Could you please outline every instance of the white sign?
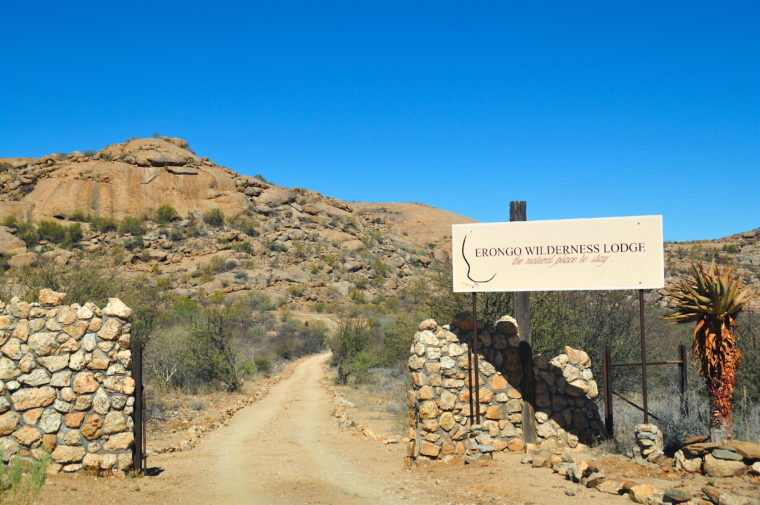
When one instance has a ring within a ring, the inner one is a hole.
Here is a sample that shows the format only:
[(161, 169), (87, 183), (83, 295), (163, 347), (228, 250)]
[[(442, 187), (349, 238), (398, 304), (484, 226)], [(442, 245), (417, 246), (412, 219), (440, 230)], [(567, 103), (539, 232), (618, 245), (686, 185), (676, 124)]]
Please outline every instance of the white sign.
[(640, 216), (611, 218), (534, 221), (452, 225), (453, 288), (455, 292), (646, 289), (656, 289), (664, 287), (664, 272), (662, 216)]

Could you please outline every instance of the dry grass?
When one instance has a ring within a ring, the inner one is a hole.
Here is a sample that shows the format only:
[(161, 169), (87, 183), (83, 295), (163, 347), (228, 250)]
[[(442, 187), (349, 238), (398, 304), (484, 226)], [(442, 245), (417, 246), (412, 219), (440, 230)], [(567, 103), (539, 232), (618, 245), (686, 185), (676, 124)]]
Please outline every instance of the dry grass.
[[(702, 387), (694, 386), (687, 391), (686, 398), (687, 410), (683, 411), (680, 406), (680, 396), (676, 387), (662, 387), (650, 389), (648, 402), (650, 413), (657, 418), (650, 417), (650, 422), (658, 426), (663, 433), (666, 453), (671, 454), (679, 448), (683, 440), (692, 436), (709, 435), (709, 423), (707, 394)], [(615, 434), (614, 439), (605, 443), (605, 447), (613, 452), (628, 453), (633, 446), (634, 426), (643, 422), (643, 413), (619, 399), (613, 398)], [(734, 438), (742, 440), (760, 442), (760, 405), (749, 401), (745, 405), (740, 395), (735, 395), (733, 419), (734, 427)], [(641, 394), (629, 394), (624, 395), (641, 406)], [(599, 410), (603, 409), (602, 403)]]
[(365, 419), (376, 422), (377, 426), (384, 428), (390, 435), (405, 435), (407, 427), (406, 422), (406, 392), (409, 387), (407, 374), (405, 369), (375, 368), (369, 370), (362, 382), (341, 388), (341, 394), (352, 403)]
[(46, 472), (50, 459), (48, 454), (44, 453), (41, 458), (31, 460), (17, 456), (10, 458), (9, 463), (3, 463), (5, 457), (0, 457), (0, 505), (27, 505), (33, 503), (46, 478)]

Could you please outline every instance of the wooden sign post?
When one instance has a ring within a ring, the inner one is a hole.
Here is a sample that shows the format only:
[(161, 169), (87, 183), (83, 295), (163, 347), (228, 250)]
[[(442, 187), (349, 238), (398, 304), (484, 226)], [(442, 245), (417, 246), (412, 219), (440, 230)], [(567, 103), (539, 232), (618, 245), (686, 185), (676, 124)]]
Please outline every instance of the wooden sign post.
[[(519, 347), (522, 374), (523, 406), (522, 416), (523, 422), (523, 435), (525, 443), (536, 443), (535, 410), (535, 388), (534, 365), (532, 349), (530, 310), (530, 291), (514, 292), (515, 317), (518, 325), (520, 342)], [(527, 220), (526, 201), (510, 201), (510, 222)]]

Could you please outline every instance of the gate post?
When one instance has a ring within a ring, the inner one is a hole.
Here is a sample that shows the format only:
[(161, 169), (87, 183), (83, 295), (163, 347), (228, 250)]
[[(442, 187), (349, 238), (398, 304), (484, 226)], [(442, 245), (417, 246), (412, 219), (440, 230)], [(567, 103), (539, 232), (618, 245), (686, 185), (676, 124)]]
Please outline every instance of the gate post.
[(144, 407), (143, 370), (143, 343), (138, 339), (134, 339), (131, 346), (132, 354), (132, 375), (135, 382), (134, 396), (135, 400), (133, 412), (133, 428), (134, 438), (133, 461), (133, 468), (135, 472), (140, 472), (144, 470), (143, 454), (144, 432), (144, 417), (143, 413)]
[(686, 397), (687, 383), (687, 359), (686, 346), (682, 344), (679, 347), (680, 373), (679, 388), (681, 404), (681, 413), (688, 416), (689, 408)]
[(605, 426), (607, 438), (610, 439), (614, 437), (613, 411), (612, 404), (612, 392), (611, 361), (610, 348), (606, 345), (603, 350), (603, 365), (604, 387), (605, 411)]

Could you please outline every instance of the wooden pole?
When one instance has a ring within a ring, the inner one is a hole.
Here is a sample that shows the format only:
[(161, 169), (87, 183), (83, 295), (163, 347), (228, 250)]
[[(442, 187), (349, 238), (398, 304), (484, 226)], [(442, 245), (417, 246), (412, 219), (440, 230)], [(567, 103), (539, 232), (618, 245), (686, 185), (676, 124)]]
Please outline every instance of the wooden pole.
[[(522, 379), (521, 386), (523, 398), (523, 435), (525, 443), (536, 443), (535, 408), (535, 387), (534, 364), (532, 348), (529, 296), (530, 292), (514, 292), (515, 317), (518, 325), (520, 342), (519, 347), (522, 372)], [(510, 221), (527, 221), (526, 201), (510, 201)]]

